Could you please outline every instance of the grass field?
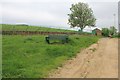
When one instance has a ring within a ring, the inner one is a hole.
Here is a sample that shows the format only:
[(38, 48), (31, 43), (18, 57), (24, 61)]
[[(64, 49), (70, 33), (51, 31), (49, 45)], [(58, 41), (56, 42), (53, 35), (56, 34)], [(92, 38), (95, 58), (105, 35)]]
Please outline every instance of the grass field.
[(72, 30), (71, 30), (57, 29), (44, 27), (38, 26), (30, 26), (16, 25), (4, 24), (0, 24), (2, 25), (1, 28), (2, 26), (2, 30), (9, 31), (7, 30), (12, 30), (25, 31), (45, 31), (48, 32), (46, 31), (53, 32), (76, 32)]
[(60, 43), (54, 44), (47, 44), (45, 41), (45, 36), (41, 35), (34, 36), (36, 35), (30, 36), (24, 36), (16, 35), (6, 36), (8, 35), (2, 37), (2, 74), (3, 72), (2, 77), (5, 78), (42, 78), (48, 76), (48, 74), (51, 70), (55, 69), (59, 66), (62, 66), (62, 64), (64, 61), (69, 59), (75, 56), (81, 49), (85, 48), (98, 41), (99, 37), (95, 36), (85, 36), (75, 35), (69, 36), (70, 40), (69, 39), (69, 43), (63, 44), (58, 44)]

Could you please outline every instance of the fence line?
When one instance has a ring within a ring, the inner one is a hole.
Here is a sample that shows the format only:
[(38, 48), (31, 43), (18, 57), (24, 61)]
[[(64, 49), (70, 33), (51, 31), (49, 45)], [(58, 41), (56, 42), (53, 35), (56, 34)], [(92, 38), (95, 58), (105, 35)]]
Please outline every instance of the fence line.
[(39, 34), (42, 35), (55, 34), (68, 34), (72, 35), (73, 34), (77, 34), (77, 32), (51, 32), (37, 31), (0, 31), (0, 34), (5, 35), (35, 35)]
[(0, 31), (0, 34), (5, 35), (43, 35), (56, 34), (62, 34), (73, 35), (77, 34), (82, 35), (89, 35), (93, 36), (93, 34), (86, 33), (72, 32), (53, 32), (39, 31), (8, 31), (2, 30), (4, 31)]

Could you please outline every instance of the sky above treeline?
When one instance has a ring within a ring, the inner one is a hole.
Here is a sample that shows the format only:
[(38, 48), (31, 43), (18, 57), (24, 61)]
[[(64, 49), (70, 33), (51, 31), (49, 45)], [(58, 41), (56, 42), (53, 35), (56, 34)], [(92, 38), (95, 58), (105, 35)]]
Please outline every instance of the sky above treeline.
[[(4, 0), (0, 1), (0, 15), (3, 17), (0, 17), (1, 18), (0, 23), (9, 24), (15, 24), (24, 23), (30, 25), (39, 25), (52, 27), (63, 28), (70, 28), (70, 25), (68, 25), (68, 15), (66, 15), (70, 13), (70, 8), (72, 3), (73, 4), (80, 2), (83, 2), (88, 3), (89, 7), (91, 7), (97, 20), (96, 22), (96, 26), (100, 28), (113, 26), (115, 25), (117, 29), (118, 27), (118, 1), (120, 0)], [(115, 13), (115, 17), (114, 15)]]

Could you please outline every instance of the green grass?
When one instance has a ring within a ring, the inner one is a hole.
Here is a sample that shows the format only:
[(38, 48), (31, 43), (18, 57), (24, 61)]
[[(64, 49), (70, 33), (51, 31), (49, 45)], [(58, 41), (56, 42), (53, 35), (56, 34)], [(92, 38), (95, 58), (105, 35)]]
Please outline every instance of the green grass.
[(0, 33), (0, 79), (2, 79), (2, 35)]
[(68, 44), (47, 44), (45, 41), (45, 37), (44, 35), (40, 35), (34, 36), (36, 35), (30, 36), (24, 36), (16, 35), (6, 36), (5, 35), (1, 38), (3, 39), (2, 42), (2, 77), (5, 78), (40, 78), (47, 77), (49, 72), (54, 69), (55, 69), (59, 66), (62, 66), (62, 63), (67, 60), (75, 56), (81, 49), (85, 48), (98, 41), (99, 37), (93, 36), (85, 36), (75, 35), (69, 36), (70, 39)]
[(2, 26), (2, 30), (7, 30), (5, 31), (14, 30), (22, 31), (20, 30), (25, 31), (27, 30), (28, 31), (42, 31), (55, 32), (74, 32), (76, 31), (71, 30), (57, 29), (44, 27), (38, 26), (29, 26), (15, 25), (5, 24), (1, 24)]

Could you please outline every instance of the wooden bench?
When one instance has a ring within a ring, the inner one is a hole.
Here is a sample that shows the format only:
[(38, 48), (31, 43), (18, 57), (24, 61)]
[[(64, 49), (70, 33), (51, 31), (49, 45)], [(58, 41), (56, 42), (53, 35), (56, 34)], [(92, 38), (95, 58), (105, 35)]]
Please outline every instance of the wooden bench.
[(48, 35), (48, 37), (45, 37), (47, 43), (49, 44), (50, 42), (50, 40), (58, 40), (63, 42), (61, 43), (68, 43), (68, 35), (56, 35), (50, 34), (52, 35)]

